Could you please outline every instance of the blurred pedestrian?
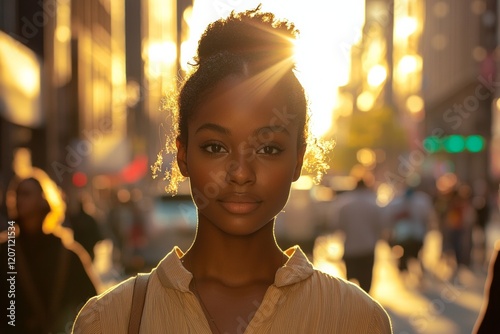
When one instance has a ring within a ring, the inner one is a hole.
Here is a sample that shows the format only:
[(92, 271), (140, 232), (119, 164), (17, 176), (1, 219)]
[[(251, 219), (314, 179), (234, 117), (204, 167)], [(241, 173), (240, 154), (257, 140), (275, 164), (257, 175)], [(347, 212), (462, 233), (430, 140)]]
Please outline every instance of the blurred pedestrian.
[(70, 228), (73, 232), (74, 236), (74, 240), (81, 244), (88, 253), (93, 261), (95, 256), (94, 249), (95, 246), (99, 241), (104, 240), (99, 226), (95, 218), (87, 213), (84, 208), (84, 203), (82, 198), (78, 198), (76, 205), (76, 212), (72, 212), (70, 211), (64, 226)]
[[(198, 64), (181, 89), (177, 106), (178, 116), (166, 141), (174, 145), (167, 150), (178, 154), (168, 173), (169, 189), (175, 190), (181, 177), (189, 177), (192, 196), (197, 207), (197, 232), (192, 245), (186, 253), (175, 247), (146, 278), (131, 278), (103, 295), (91, 299), (81, 311), (74, 325), (74, 333), (127, 333), (127, 327), (135, 333), (288, 333), (392, 333), (389, 317), (380, 305), (355, 285), (315, 269), (298, 245), (283, 251), (276, 242), (274, 231), (275, 218), (283, 209), (288, 199), (292, 183), (299, 178), (304, 161), (320, 175), (326, 159), (324, 142), (318, 140), (307, 148), (313, 152), (304, 160), (306, 145), (311, 139), (307, 124), (307, 106), (304, 90), (293, 71), (293, 43), (296, 31), (291, 23), (255, 9), (240, 13), (232, 12), (229, 17), (210, 24), (199, 42), (196, 60)], [(144, 302), (133, 304), (134, 299)]]
[(114, 266), (121, 269), (122, 253), (123, 252), (125, 236), (124, 227), (130, 219), (130, 215), (125, 205), (119, 200), (117, 191), (113, 189), (110, 195), (109, 210), (106, 217), (106, 227), (113, 243), (112, 258)]
[(107, 224), (112, 234), (113, 244), (113, 261), (115, 266), (126, 275), (133, 275), (145, 268), (145, 258), (144, 250), (147, 244), (146, 236), (147, 232), (144, 214), (141, 210), (138, 204), (129, 198), (122, 202), (115, 196), (113, 200), (113, 204), (109, 212), (107, 219)]
[[(91, 278), (89, 257), (79, 244), (73, 243), (63, 234), (63, 228), (58, 225), (63, 221), (59, 214), (64, 211), (64, 204), (56, 198), (56, 188), (42, 187), (42, 183), (35, 177), (20, 180), (15, 190), (15, 209), (16, 213), (11, 221), (15, 222), (17, 226), (12, 225), (11, 231), (16, 230), (14, 242), (9, 241), (0, 245), (2, 257), (2, 263), (6, 272), (18, 272), (14, 275), (15, 287), (15, 296), (7, 303), (15, 302), (15, 330), (19, 333), (27, 334), (34, 333), (40, 334), (68, 332), (79, 308), (87, 299), (96, 294), (96, 289)], [(14, 269), (5, 267), (8, 262), (6, 258), (8, 251), (15, 254), (15, 262)], [(2, 291), (2, 300), (6, 301), (7, 291)], [(7, 322), (3, 320), (2, 324), (7, 326)], [(46, 185), (49, 178), (43, 180)], [(8, 333), (5, 326), (3, 333)]]
[(457, 269), (461, 266), (470, 266), (472, 243), (472, 228), (476, 219), (476, 213), (471, 203), (470, 188), (466, 187), (461, 187), (452, 192), (447, 206), (444, 215), (442, 223), (443, 243), (443, 255), (453, 258)]
[(343, 258), (346, 268), (346, 275), (348, 280), (355, 279), (359, 282), (360, 287), (368, 293), (371, 289), (375, 256), (375, 249), (377, 242), (381, 239), (384, 228), (384, 224), (382, 210), (377, 204), (376, 199), (376, 194), (366, 185), (365, 181), (360, 180), (354, 190), (343, 194), (333, 203), (332, 210), (332, 225), (333, 229), (340, 229), (343, 233), (345, 238), (344, 243), (344, 253)]
[(436, 218), (431, 198), (425, 193), (410, 187), (406, 189), (403, 195), (396, 198), (388, 205), (387, 210), (390, 221), (391, 230), (390, 243), (392, 246), (399, 245), (402, 249), (402, 254), (399, 260), (398, 267), (401, 273), (407, 273), (409, 269), (409, 261), (416, 260), (422, 274), (423, 268), (420, 257), (420, 253), (424, 244), (424, 240), (429, 228)]
[(498, 318), (500, 314), (500, 258), (499, 254), (500, 250), (500, 240), (495, 243), (494, 251), (490, 261), (490, 266), (487, 280), (485, 284), (484, 301), (482, 310), (477, 320), (473, 333), (478, 334), (485, 334), (500, 333), (500, 321)]
[[(490, 262), (487, 256), (488, 251), (486, 233), (489, 222), (494, 219), (493, 214), (495, 210), (495, 196), (493, 187), (489, 187), (485, 185), (484, 188), (476, 186), (477, 189), (477, 193), (471, 201), (476, 213), (476, 222), (473, 228), (472, 238), (473, 242), (472, 244), (475, 263), (472, 263), (481, 269)], [(484, 182), (478, 182), (476, 183), (482, 185)]]

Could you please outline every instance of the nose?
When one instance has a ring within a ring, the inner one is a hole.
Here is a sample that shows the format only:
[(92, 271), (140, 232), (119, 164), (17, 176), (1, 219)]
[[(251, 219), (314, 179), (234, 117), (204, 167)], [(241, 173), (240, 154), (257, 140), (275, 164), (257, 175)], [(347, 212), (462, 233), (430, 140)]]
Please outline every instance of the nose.
[(227, 176), (229, 183), (237, 185), (245, 185), (252, 184), (256, 181), (256, 176), (253, 164), (251, 159), (249, 159), (248, 155), (243, 154), (239, 154), (227, 165)]

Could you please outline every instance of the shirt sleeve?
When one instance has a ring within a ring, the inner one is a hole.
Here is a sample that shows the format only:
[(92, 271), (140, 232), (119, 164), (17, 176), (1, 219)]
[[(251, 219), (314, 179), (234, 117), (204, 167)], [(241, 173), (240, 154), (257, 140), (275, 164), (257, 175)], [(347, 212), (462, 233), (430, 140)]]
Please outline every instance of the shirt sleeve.
[(73, 334), (100, 334), (102, 333), (99, 313), (96, 307), (97, 297), (94, 297), (87, 301), (87, 302), (78, 314), (74, 323), (72, 331)]

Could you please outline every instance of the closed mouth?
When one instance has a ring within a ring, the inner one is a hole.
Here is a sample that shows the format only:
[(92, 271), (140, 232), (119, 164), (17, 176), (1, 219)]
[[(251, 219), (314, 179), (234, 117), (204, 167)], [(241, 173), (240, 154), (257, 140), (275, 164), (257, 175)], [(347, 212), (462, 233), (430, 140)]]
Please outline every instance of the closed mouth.
[(245, 193), (232, 193), (219, 197), (217, 200), (225, 210), (233, 214), (246, 214), (250, 213), (258, 208), (262, 202), (261, 199), (253, 195)]

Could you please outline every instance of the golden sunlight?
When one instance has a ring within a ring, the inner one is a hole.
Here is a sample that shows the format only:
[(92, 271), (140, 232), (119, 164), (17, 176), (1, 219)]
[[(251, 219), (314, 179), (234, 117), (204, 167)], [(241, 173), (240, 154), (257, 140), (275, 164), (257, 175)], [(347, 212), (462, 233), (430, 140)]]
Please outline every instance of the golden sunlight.
[[(311, 114), (311, 129), (314, 134), (319, 137), (326, 135), (331, 129), (334, 121), (334, 112), (343, 104), (338, 101), (338, 88), (348, 83), (349, 79), (351, 47), (360, 40), (365, 17), (365, 0), (356, 0), (340, 3), (321, 1), (315, 6), (304, 6), (302, 2), (297, 0), (287, 1), (266, 0), (239, 2), (232, 5), (218, 6), (211, 1), (203, 0), (195, 0), (192, 7), (187, 8), (183, 16), (183, 23), (190, 29), (182, 36), (181, 51), (181, 67), (184, 71), (189, 72), (189, 64), (192, 60), (197, 46), (197, 42), (205, 27), (211, 22), (219, 18), (227, 16), (231, 10), (240, 11), (255, 7), (262, 2), (262, 11), (273, 11), (278, 17), (290, 19), (300, 31), (300, 36), (296, 43), (296, 74), (306, 90)], [(385, 75), (379, 70), (375, 74), (375, 81), (385, 81)]]
[(387, 76), (387, 71), (385, 67), (381, 65), (375, 65), (369, 70), (367, 78), (367, 81), (370, 86), (375, 88), (381, 85), (386, 80)]

